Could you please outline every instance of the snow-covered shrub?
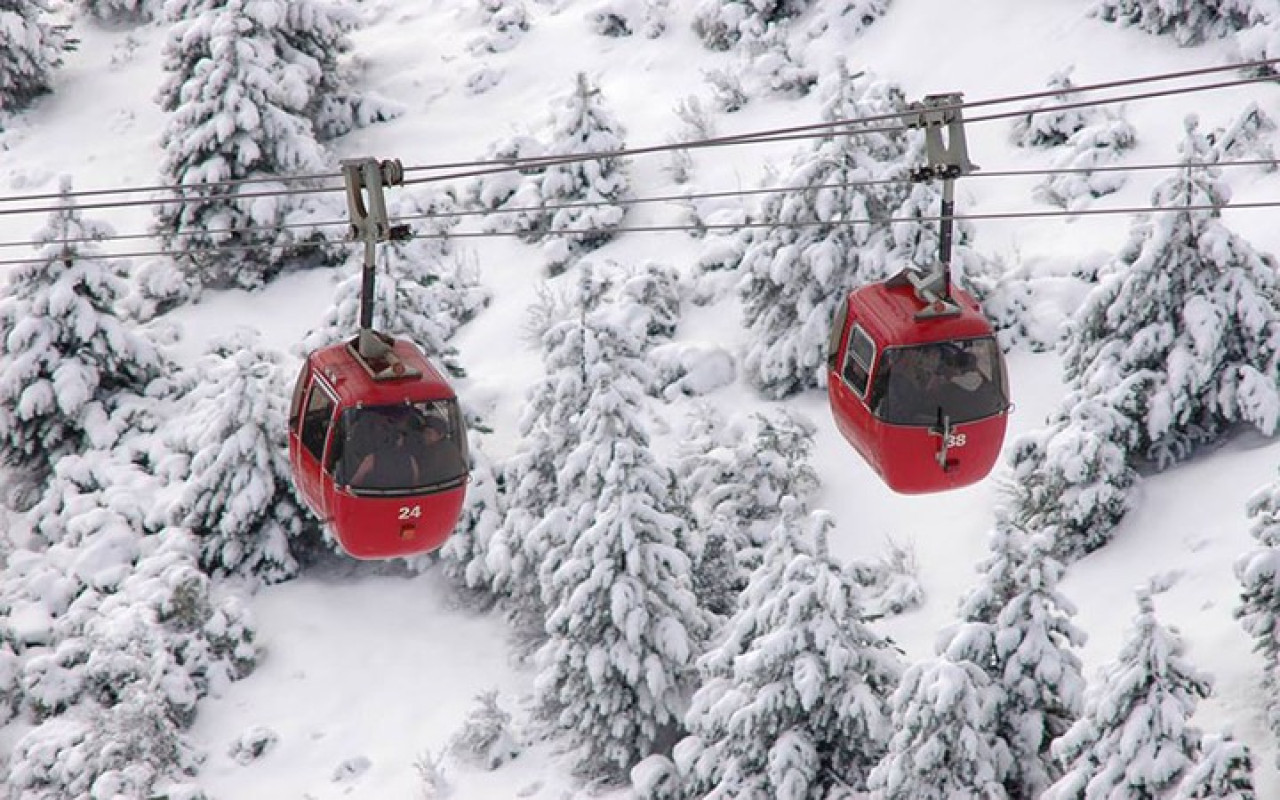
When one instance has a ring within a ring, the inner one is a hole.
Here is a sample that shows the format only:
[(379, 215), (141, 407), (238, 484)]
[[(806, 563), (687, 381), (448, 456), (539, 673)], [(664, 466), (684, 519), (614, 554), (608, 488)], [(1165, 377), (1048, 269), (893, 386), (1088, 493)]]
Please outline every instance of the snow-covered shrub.
[(1259, 13), (1249, 0), (1096, 0), (1088, 13), (1105, 21), (1133, 27), (1155, 35), (1170, 36), (1181, 46), (1187, 47), (1224, 37), (1248, 27), (1259, 20)]
[(460, 761), (488, 770), (494, 770), (518, 756), (523, 749), (517, 736), (513, 731), (511, 714), (498, 705), (496, 689), (478, 694), (475, 699), (476, 704), (469, 713), (460, 731), (450, 739), (448, 752)]
[(279, 734), (270, 728), (263, 726), (253, 726), (245, 731), (232, 742), (228, 749), (228, 756), (241, 765), (247, 765), (265, 756), (279, 742)]
[(649, 387), (651, 392), (671, 400), (678, 396), (701, 396), (733, 383), (737, 376), (736, 361), (732, 353), (720, 344), (701, 342), (672, 342), (651, 348), (648, 355), (653, 367), (653, 381)]

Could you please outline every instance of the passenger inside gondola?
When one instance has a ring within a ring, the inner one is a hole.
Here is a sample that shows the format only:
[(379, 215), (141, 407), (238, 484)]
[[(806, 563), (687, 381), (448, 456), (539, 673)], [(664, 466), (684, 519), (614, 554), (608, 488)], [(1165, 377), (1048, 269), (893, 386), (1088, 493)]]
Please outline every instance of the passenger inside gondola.
[(954, 424), (981, 419), (1005, 411), (1008, 405), (998, 364), (998, 353), (994, 339), (981, 338), (967, 341), (951, 341), (918, 346), (886, 349), (878, 371), (872, 406), (876, 416), (889, 423), (905, 425), (936, 425), (944, 417)]
[(347, 411), (345, 429), (350, 432), (344, 448), (349, 455), (343, 458), (346, 468), (340, 473), (351, 475), (345, 482), (355, 491), (392, 492), (419, 489), (462, 480), (466, 473), (465, 455), (457, 445), (457, 437), (451, 436), (448, 418), (430, 403), (412, 405), (368, 407)]

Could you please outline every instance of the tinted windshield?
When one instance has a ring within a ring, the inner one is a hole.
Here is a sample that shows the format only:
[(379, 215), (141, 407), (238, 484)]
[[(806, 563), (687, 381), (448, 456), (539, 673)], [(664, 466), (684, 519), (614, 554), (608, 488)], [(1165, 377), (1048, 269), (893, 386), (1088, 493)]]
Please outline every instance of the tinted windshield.
[(1003, 413), (1008, 407), (1004, 367), (998, 346), (992, 337), (979, 338), (886, 349), (877, 368), (871, 399), (873, 414), (887, 422), (906, 425), (937, 425), (943, 415), (953, 424), (968, 422)]
[(346, 410), (341, 416), (331, 459), (335, 482), (349, 486), (353, 491), (373, 493), (407, 493), (424, 490), (443, 490), (457, 485), (465, 479), (467, 472), (466, 438), (455, 400), (440, 400), (387, 406), (368, 406)]

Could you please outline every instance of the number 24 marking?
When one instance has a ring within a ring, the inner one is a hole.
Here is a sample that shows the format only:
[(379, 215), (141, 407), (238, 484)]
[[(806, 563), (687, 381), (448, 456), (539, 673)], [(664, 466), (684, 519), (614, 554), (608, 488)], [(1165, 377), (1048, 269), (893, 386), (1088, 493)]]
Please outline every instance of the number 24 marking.
[(421, 518), (421, 506), (414, 506), (404, 506), (399, 508), (399, 519), (403, 521), (406, 520)]

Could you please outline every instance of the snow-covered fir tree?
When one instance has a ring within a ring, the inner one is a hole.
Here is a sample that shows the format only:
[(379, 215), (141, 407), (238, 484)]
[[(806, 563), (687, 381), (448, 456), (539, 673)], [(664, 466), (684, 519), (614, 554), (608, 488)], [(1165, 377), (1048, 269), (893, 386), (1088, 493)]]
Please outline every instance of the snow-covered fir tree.
[(186, 479), (168, 511), (171, 522), (194, 531), (201, 539), (200, 565), (209, 575), (253, 575), (271, 583), (293, 576), (298, 568), (289, 546), (290, 539), (300, 534), (308, 518), (294, 495), (288, 460), (286, 427), (288, 375), (281, 354), (263, 346), (251, 332), (243, 330), (214, 340), (207, 355), (195, 365), (193, 385), (181, 400), (182, 412), (175, 418), (167, 436), (175, 450), (189, 454)]
[(616, 204), (630, 196), (630, 182), (623, 159), (609, 154), (625, 148), (624, 131), (609, 108), (599, 87), (584, 73), (577, 74), (575, 88), (555, 101), (543, 144), (531, 144), (519, 139), (498, 149), (505, 151), (515, 147), (514, 157), (547, 158), (554, 163), (527, 167), (517, 182), (509, 175), (482, 182), (473, 190), (497, 216), (496, 227), (520, 231), (529, 241), (541, 241), (550, 273), (557, 274), (582, 255), (610, 241), (626, 216), (626, 207)]
[(707, 48), (718, 51), (729, 50), (745, 37), (759, 36), (771, 27), (800, 15), (814, 4), (814, 0), (701, 0), (694, 10), (693, 29)]
[(127, 293), (122, 265), (103, 255), (99, 241), (113, 233), (106, 224), (85, 218), (72, 199), (69, 182), (64, 180), (58, 206), (36, 238), (40, 243), (40, 261), (8, 269), (4, 291), (0, 296), (0, 357), (0, 460), (39, 475), (47, 472), (62, 455), (82, 449), (87, 444), (108, 448), (119, 433), (107, 420), (122, 394), (142, 392), (164, 367), (160, 354), (150, 341), (116, 316), (116, 309)]
[(53, 72), (62, 64), (62, 56), (67, 46), (65, 28), (55, 25), (49, 18), (52, 6), (49, 0), (0, 0), (0, 29), (5, 32), (5, 46), (0, 49), (0, 112), (20, 111), (30, 105), (33, 100), (50, 91)]
[[(825, 385), (826, 346), (835, 308), (850, 290), (866, 282), (883, 279), (908, 264), (901, 260), (901, 249), (887, 223), (863, 222), (896, 216), (910, 194), (901, 182), (917, 156), (907, 134), (854, 124), (854, 134), (822, 137), (812, 148), (796, 156), (791, 172), (781, 182), (788, 190), (769, 195), (757, 216), (777, 224), (744, 233), (738, 290), (750, 338), (742, 366), (747, 379), (767, 396), (777, 400), (806, 388)], [(907, 105), (900, 88), (865, 76), (851, 76), (843, 62), (822, 87), (824, 97), (822, 117), (825, 121), (850, 120), (903, 111)], [(859, 133), (858, 126), (876, 129)], [(865, 185), (883, 179), (889, 183)]]
[[(556, 525), (547, 523), (547, 517), (560, 502), (557, 470), (581, 439), (580, 417), (588, 399), (587, 380), (588, 364), (598, 358), (594, 332), (586, 320), (602, 307), (612, 283), (602, 269), (593, 264), (583, 263), (573, 285), (562, 295), (546, 289), (531, 312), (530, 329), (540, 348), (544, 376), (530, 388), (518, 425), (521, 438), (517, 452), (504, 463), (502, 479), (507, 489), (507, 506), (502, 525), (492, 538), (486, 560), (495, 592), (505, 598), (508, 613), (520, 627), (541, 631), (546, 614), (539, 575), (541, 565), (547, 564), (553, 542), (545, 537), (556, 532)], [(566, 540), (556, 534), (562, 548)]]
[(610, 37), (625, 37), (639, 34), (647, 38), (658, 38), (667, 30), (670, 0), (602, 0), (588, 13), (587, 18), (593, 31), (600, 35)]
[(460, 731), (449, 742), (449, 753), (463, 762), (488, 770), (495, 770), (518, 755), (524, 749), (512, 727), (512, 715), (500, 706), (496, 689), (476, 695), (475, 703)]
[[(168, 528), (146, 537), (141, 532), (141, 509), (131, 507), (114, 485), (110, 491), (81, 496), (90, 502), (65, 504), (41, 522), (55, 526), (54, 544), (42, 550), (17, 550), (4, 568), (0, 607), (21, 613), (22, 624), (4, 630), (19, 659), (18, 692), (27, 730), (15, 743), (3, 782), (15, 798), (151, 796), (170, 782), (184, 782), (199, 762), (184, 733), (194, 720), (196, 702), (211, 691), (220, 691), (252, 669), (257, 657), (251, 622), (239, 598), (224, 591), (215, 597), (210, 580), (196, 567), (199, 545), (192, 533)], [(131, 468), (117, 462), (107, 473)]]
[(1223, 225), (1218, 211), (1230, 197), (1212, 161), (1211, 143), (1191, 117), (1182, 150), (1185, 167), (1154, 190), (1153, 205), (1169, 211), (1136, 221), (1126, 243), (1073, 317), (1063, 360), (1068, 392), (1048, 425), (1014, 444), (1014, 516), (1019, 525), (1054, 536), (1059, 557), (1069, 560), (1104, 544), (1129, 507), (1128, 493), (1140, 467), (1163, 469), (1243, 422), (1269, 435), (1280, 425), (1280, 389), (1276, 388), (1280, 357), (1280, 286), (1274, 261)]
[(97, 20), (114, 24), (134, 24), (148, 22), (162, 15), (163, 0), (78, 0), (78, 6)]
[[(781, 501), (788, 496), (805, 511), (822, 483), (810, 462), (816, 429), (813, 424), (782, 407), (763, 413), (726, 419), (712, 405), (697, 404), (683, 424), (674, 470), (688, 499), (688, 513), (694, 527), (724, 538), (722, 545), (737, 565), (737, 574), (731, 582), (734, 592), (742, 587), (750, 573), (761, 563), (762, 549), (770, 542), (779, 518)], [(721, 587), (713, 591), (729, 591), (731, 587)]]
[(1248, 747), (1229, 735), (1207, 735), (1202, 739), (1200, 759), (1187, 771), (1171, 800), (1256, 800), (1257, 796), (1254, 788), (1252, 758)]
[(1001, 693), (982, 669), (970, 661), (953, 661), (945, 656), (908, 666), (891, 700), (891, 737), (886, 754), (872, 771), (867, 784), (876, 800), (1006, 800), (1002, 779), (1010, 769), (1011, 756), (998, 734)]
[(675, 747), (674, 758), (684, 797), (765, 797), (792, 800), (827, 796), (840, 786), (863, 790), (868, 772), (881, 758), (891, 734), (888, 701), (903, 669), (892, 644), (865, 621), (851, 577), (827, 551), (827, 535), (834, 522), (823, 511), (804, 515), (798, 503), (788, 497), (782, 501), (782, 517), (760, 567), (754, 572), (719, 643), (698, 662), (703, 679), (685, 719), (690, 735)]
[(946, 632), (938, 646), (952, 661), (969, 661), (986, 672), (998, 694), (998, 722), (994, 732), (1012, 757), (1001, 781), (1009, 798), (1035, 798), (1062, 773), (1050, 751), (1051, 742), (1066, 732), (1082, 711), (1085, 684), (1078, 655), (1072, 649), (1084, 645), (1085, 633), (1071, 622), (1076, 607), (1057, 590), (1063, 567), (1051, 556), (1052, 544), (1045, 535), (1022, 531), (999, 516), (990, 541), (990, 554), (980, 566), (981, 580), (960, 602), (961, 624)]
[(310, 120), (317, 138), (326, 141), (346, 134), (358, 128), (399, 116), (404, 111), (400, 105), (383, 98), (358, 91), (355, 86), (357, 76), (353, 68), (344, 57), (352, 51), (351, 33), (359, 26), (358, 10), (327, 0), (289, 0), (280, 4), (279, 9), (284, 15), (277, 33), (277, 47), (288, 68), (300, 70), (302, 85), (297, 88), (309, 94), (300, 112)]
[[(410, 339), (455, 377), (466, 373), (450, 340), (461, 326), (475, 317), (491, 300), (491, 292), (479, 284), (478, 272), (465, 254), (455, 250), (446, 235), (456, 218), (445, 217), (446, 222), (425, 226), (418, 237), (379, 244), (375, 274), (375, 295), (373, 301), (373, 328)], [(351, 338), (358, 329), (363, 278), (363, 250), (350, 252), (350, 274), (336, 286), (334, 300), (320, 325), (305, 337), (299, 351), (306, 352)], [(406, 195), (388, 203), (389, 213), (398, 218), (426, 217), (435, 214), (446, 214), (455, 207), (451, 198), (445, 195), (427, 199)]]
[(1193, 667), (1185, 657), (1185, 645), (1177, 630), (1159, 623), (1149, 588), (1137, 591), (1139, 611), (1115, 661), (1101, 668), (1098, 680), (1089, 687), (1084, 715), (1052, 746), (1066, 773), (1044, 793), (1043, 800), (1101, 800), (1114, 797), (1167, 797), (1200, 756), (1201, 733), (1189, 723), (1198, 701), (1211, 693), (1211, 679)]
[(439, 551), (440, 561), (446, 575), (456, 584), (470, 591), (479, 593), (488, 598), (492, 593), (495, 580), (486, 560), (491, 541), (503, 524), (506, 508), (506, 494), (501, 471), (490, 461), (476, 435), (472, 434), (468, 438), (469, 466), (469, 481), (462, 515), (453, 533)]
[[(284, 178), (322, 173), (328, 163), (307, 112), (319, 74), (290, 61), (281, 50), (284, 39), (301, 39), (287, 24), (286, 3), (237, 0), (205, 0), (201, 3), (175, 2), (165, 7), (171, 27), (162, 58), (166, 77), (157, 101), (171, 115), (160, 140), (164, 151), (160, 173), (182, 201), (158, 206), (156, 230), (172, 249), (181, 253), (177, 261), (192, 282), (202, 286), (256, 288), (290, 264), (334, 261), (337, 250), (298, 229), (281, 227), (306, 208), (303, 201), (285, 192), (302, 184)], [(295, 47), (290, 56), (301, 58)]]
[(690, 578), (689, 536), (671, 493), (674, 477), (653, 455), (644, 423), (643, 363), (640, 358), (643, 340), (620, 303), (610, 300), (580, 319), (583, 361), (573, 367), (582, 375), (582, 403), (573, 424), (574, 442), (557, 462), (555, 495), (550, 512), (535, 526), (530, 538), (546, 543), (546, 555), (538, 565), (547, 639), (537, 655), (536, 697), (539, 718), (566, 737), (578, 774), (609, 782), (621, 782), (632, 766), (670, 740), (679, 729), (695, 660), (707, 635), (707, 616), (697, 605)]
[(1062, 146), (1076, 133), (1087, 126), (1098, 122), (1100, 117), (1106, 113), (1104, 109), (1097, 107), (1075, 107), (1080, 97), (1071, 75), (1074, 67), (1068, 67), (1050, 75), (1047, 84), (1050, 94), (1037, 100), (1027, 107), (1026, 113), (1015, 118), (1009, 140), (1017, 146), (1031, 148), (1048, 148)]
[(637, 304), (647, 317), (643, 328), (650, 344), (666, 341), (674, 337), (681, 313), (682, 293), (680, 276), (677, 270), (666, 264), (648, 261), (620, 279), (619, 294), (621, 299)]
[(1086, 126), (1072, 134), (1052, 160), (1050, 169), (1063, 171), (1050, 174), (1033, 188), (1033, 197), (1068, 210), (1075, 210), (1085, 206), (1092, 200), (1115, 192), (1122, 188), (1126, 180), (1125, 173), (1119, 171), (1097, 170), (1115, 164), (1123, 153), (1136, 144), (1136, 131), (1130, 123), (1117, 115)]
[(1280, 686), (1280, 480), (1276, 480), (1253, 495), (1247, 505), (1247, 513), (1253, 522), (1250, 532), (1258, 546), (1243, 555), (1235, 563), (1235, 573), (1242, 586), (1239, 605), (1235, 610), (1235, 614), (1254, 643), (1253, 650), (1261, 656), (1264, 716), (1267, 725), (1274, 736), (1280, 737), (1280, 700), (1276, 697)]
[(1170, 36), (1181, 46), (1187, 47), (1224, 37), (1248, 27), (1259, 20), (1253, 0), (1146, 0), (1097, 0), (1088, 13), (1105, 21), (1133, 27), (1155, 35)]

